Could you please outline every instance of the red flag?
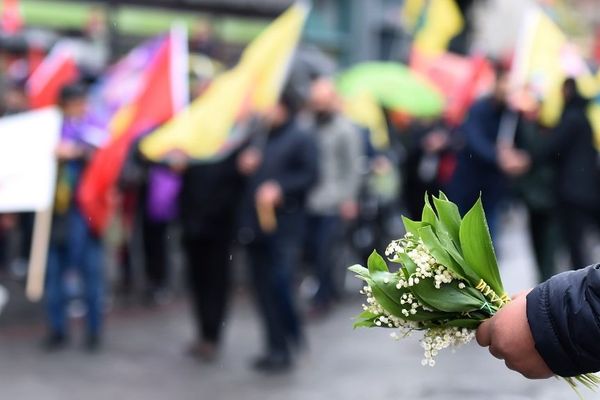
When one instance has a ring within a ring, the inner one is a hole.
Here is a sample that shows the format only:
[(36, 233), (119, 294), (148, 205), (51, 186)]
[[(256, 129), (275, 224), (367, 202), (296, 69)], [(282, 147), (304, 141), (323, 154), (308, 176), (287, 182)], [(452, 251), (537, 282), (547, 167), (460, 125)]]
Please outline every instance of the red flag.
[(45, 52), (43, 48), (33, 45), (35, 46), (30, 46), (28, 54), (28, 65), (29, 71), (28, 75), (33, 74), (43, 62), (45, 58)]
[(64, 86), (73, 82), (78, 79), (79, 73), (74, 58), (67, 46), (57, 45), (32, 74), (27, 83), (27, 88), (31, 106), (33, 108), (41, 108), (52, 105), (57, 103), (60, 91)]
[(447, 99), (447, 104), (445, 114), (447, 121), (453, 125), (460, 124), (473, 101), (481, 94), (492, 87), (494, 79), (494, 73), (490, 64), (482, 57), (468, 58), (449, 53), (433, 56), (425, 55), (413, 49), (410, 64), (412, 69), (418, 71), (429, 78), (445, 95)]
[(178, 32), (174, 32), (159, 49), (153, 61), (146, 71), (143, 88), (135, 99), (121, 109), (113, 119), (111, 129), (112, 138), (107, 145), (96, 153), (84, 175), (78, 193), (79, 206), (87, 217), (91, 227), (97, 233), (104, 232), (113, 213), (115, 205), (112, 201), (112, 191), (117, 181), (129, 149), (135, 139), (145, 132), (167, 121), (183, 108), (187, 102), (187, 66), (184, 60), (187, 53), (186, 45), (187, 39)]
[(23, 26), (23, 21), (20, 10), (19, 0), (4, 0), (3, 4), (2, 13), (0, 17), (0, 30), (6, 33), (10, 34), (14, 34), (19, 32)]

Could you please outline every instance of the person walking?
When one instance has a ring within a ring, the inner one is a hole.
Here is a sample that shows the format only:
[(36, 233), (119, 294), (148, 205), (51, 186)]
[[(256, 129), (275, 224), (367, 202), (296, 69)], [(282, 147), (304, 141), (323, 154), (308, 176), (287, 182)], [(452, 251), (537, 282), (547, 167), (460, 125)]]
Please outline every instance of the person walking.
[(498, 156), (499, 151), (498, 138), (503, 118), (510, 112), (507, 106), (508, 72), (499, 66), (493, 94), (478, 101), (471, 107), (467, 118), (460, 130), (464, 139), (464, 147), (458, 152), (456, 170), (447, 190), (450, 198), (454, 199), (463, 214), (467, 212), (470, 207), (481, 194), (484, 203), (492, 237), (496, 237), (501, 204), (507, 190), (506, 176), (500, 168)]
[(554, 163), (556, 170), (555, 184), (558, 207), (563, 234), (568, 247), (571, 259), (571, 265), (575, 268), (580, 268), (587, 265), (586, 259), (585, 236), (587, 228), (594, 227), (600, 230), (600, 156), (595, 147), (593, 130), (587, 115), (588, 100), (581, 95), (573, 78), (567, 78), (563, 85), (563, 94), (565, 107), (558, 125), (545, 142), (545, 146), (538, 152), (533, 154), (533, 164), (550, 160)]
[(263, 321), (266, 343), (266, 353), (255, 360), (253, 367), (259, 371), (269, 373), (287, 371), (292, 365), (292, 349), (303, 345), (303, 337), (300, 320), (293, 293), (294, 274), (299, 260), (299, 253), (302, 242), (306, 199), (318, 176), (318, 151), (313, 137), (301, 127), (296, 115), (306, 102), (306, 95), (292, 85), (288, 84), (279, 102), (265, 117), (268, 128), (266, 140), (262, 147), (251, 146), (242, 153), (239, 160), (240, 170), (249, 176), (245, 198), (243, 204), (239, 239), (246, 246), (258, 307)]
[(75, 269), (79, 274), (83, 288), (83, 297), (85, 302), (87, 323), (85, 347), (91, 351), (98, 350), (101, 343), (104, 290), (103, 261), (103, 252), (100, 238), (93, 233), (79, 207), (75, 195), (82, 173), (98, 142), (98, 132), (86, 118), (87, 104), (85, 87), (78, 85), (69, 85), (62, 89), (60, 95), (60, 106), (64, 117), (61, 138), (56, 152), (59, 162), (59, 173), (47, 264), (46, 295), (46, 308), (48, 316), (49, 334), (44, 343), (46, 350), (57, 350), (62, 348), (68, 343), (69, 335), (67, 308), (71, 295), (67, 286), (66, 277), (71, 269)]
[(323, 77), (312, 83), (311, 89), (310, 108), (313, 115), (314, 123), (311, 130), (317, 143), (320, 163), (319, 180), (308, 195), (306, 240), (307, 244), (307, 254), (311, 256), (315, 274), (318, 281), (318, 290), (314, 298), (310, 315), (319, 317), (329, 310), (332, 302), (338, 295), (333, 279), (333, 269), (335, 262), (333, 251), (342, 231), (344, 221), (352, 221), (358, 216), (358, 196), (362, 181), (360, 162), (364, 154), (362, 133), (340, 113), (340, 101), (332, 81)]
[(532, 93), (525, 92), (516, 97), (513, 105), (519, 112), (518, 123), (515, 130), (514, 143), (507, 142), (502, 144), (499, 153), (500, 166), (507, 176), (511, 178), (512, 190), (517, 199), (521, 201), (527, 210), (529, 220), (528, 228), (541, 282), (548, 280), (556, 271), (556, 250), (560, 243), (560, 232), (558, 220), (556, 195), (554, 190), (555, 168), (551, 160), (541, 160), (532, 166), (528, 154), (536, 153), (542, 149), (550, 134), (550, 129), (543, 127), (540, 123), (541, 104)]
[(239, 172), (237, 161), (241, 150), (237, 150), (222, 161), (203, 164), (188, 164), (182, 175), (182, 188), (180, 196), (180, 207), (182, 230), (182, 243), (186, 264), (187, 278), (195, 326), (195, 338), (187, 350), (188, 354), (203, 361), (210, 362), (216, 359), (221, 342), (231, 284), (231, 272), (233, 260), (232, 249), (234, 242), (236, 222), (245, 182), (245, 177)]

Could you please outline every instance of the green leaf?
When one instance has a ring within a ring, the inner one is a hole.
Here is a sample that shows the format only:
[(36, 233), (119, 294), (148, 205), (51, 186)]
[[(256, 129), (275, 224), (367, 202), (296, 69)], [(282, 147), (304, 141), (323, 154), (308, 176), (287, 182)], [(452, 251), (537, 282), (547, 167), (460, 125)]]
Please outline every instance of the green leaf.
[(422, 213), (422, 222), (428, 224), (432, 226), (436, 226), (437, 220), (436, 214), (431, 206), (429, 199), (429, 194), (425, 193), (424, 201), (424, 205)]
[(363, 311), (360, 315), (356, 317), (356, 321), (353, 325), (355, 329), (364, 327), (369, 328), (376, 327), (375, 321), (378, 317), (378, 315), (374, 314), (367, 310)]
[(438, 263), (444, 266), (463, 279), (467, 279), (465, 273), (462, 268), (449, 254), (446, 250), (445, 246), (443, 246), (438, 238), (434, 233), (431, 227), (427, 226), (419, 230), (419, 235), (423, 241), (424, 244)]
[(368, 269), (371, 275), (377, 272), (389, 272), (389, 270), (386, 261), (376, 252), (378, 251), (373, 251), (368, 260)]
[(354, 323), (353, 326), (354, 329), (363, 328), (375, 328), (379, 327), (375, 324), (374, 320), (359, 320)]
[(412, 274), (416, 273), (417, 266), (416, 265), (408, 255), (404, 253), (400, 253), (402, 254), (398, 254), (398, 258), (403, 266), (402, 271), (404, 274), (405, 279), (408, 279)]
[(348, 268), (349, 271), (354, 273), (359, 276), (364, 277), (369, 277), (369, 270), (360, 265), (355, 265)]
[(373, 294), (377, 301), (391, 314), (408, 320), (411, 320), (402, 314), (402, 309), (406, 307), (400, 304), (401, 296), (410, 290), (407, 288), (398, 289), (397, 287), (399, 280), (398, 274), (386, 272), (377, 272), (371, 276), (371, 277), (378, 293), (377, 295), (374, 289)]
[(476, 329), (480, 326), (483, 321), (482, 320), (466, 319), (456, 319), (444, 324), (443, 326), (448, 327), (466, 328), (469, 329)]
[(402, 317), (402, 308), (400, 304), (400, 296), (395, 297), (390, 295), (378, 285), (373, 285), (375, 286), (371, 286), (372, 293), (377, 302), (388, 312), (393, 315), (397, 317)]
[[(478, 274), (473, 271), (465, 260), (460, 251), (449, 237), (447, 233), (443, 232), (439, 232), (438, 237), (442, 246), (455, 263), (462, 270), (464, 274), (462, 277), (466, 280), (470, 282), (472, 286), (477, 286), (481, 279)], [(449, 269), (453, 270), (452, 268)]]
[(356, 317), (357, 319), (364, 320), (370, 320), (374, 319), (378, 317), (379, 316), (367, 310), (366, 310), (364, 311)]
[(457, 314), (453, 314), (444, 312), (436, 312), (426, 311), (422, 309), (418, 309), (417, 313), (413, 315), (414, 314), (409, 314), (409, 316), (402, 316), (403, 319), (414, 322), (433, 322), (450, 318), (455, 316)]
[(458, 207), (452, 202), (434, 197), (433, 201), (436, 208), (439, 220), (451, 238), (457, 246), (460, 245), (460, 236), (459, 236), (461, 221), (460, 213)]
[(435, 288), (433, 279), (424, 279), (411, 288), (414, 295), (418, 297), (420, 301), (433, 310), (449, 313), (465, 313), (479, 310), (485, 305), (485, 298), (474, 295), (471, 292), (458, 288), (458, 283), (454, 282), (450, 284), (442, 284), (440, 289)]
[(465, 216), (461, 224), (460, 231), (460, 240), (462, 252), (465, 260), (469, 267), (495, 291), (498, 296), (502, 296), (505, 292), (502, 283), (496, 258), (481, 199), (481, 197), (469, 212)]
[(439, 194), (439, 198), (444, 201), (449, 201), (448, 197), (446, 196), (444, 192), (440, 191)]
[(407, 232), (412, 234), (416, 237), (418, 237), (418, 233), (419, 229), (429, 225), (427, 223), (414, 221), (408, 218), (403, 216), (402, 218), (405, 229)]

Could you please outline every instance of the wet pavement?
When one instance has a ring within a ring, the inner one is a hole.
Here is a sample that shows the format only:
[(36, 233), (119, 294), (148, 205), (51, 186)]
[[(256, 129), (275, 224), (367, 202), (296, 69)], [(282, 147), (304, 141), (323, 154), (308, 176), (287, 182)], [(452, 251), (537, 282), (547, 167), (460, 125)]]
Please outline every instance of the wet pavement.
[[(474, 344), (468, 345), (453, 354), (449, 351), (440, 355), (436, 368), (420, 367), (422, 353), (416, 338), (397, 343), (389, 338), (389, 332), (381, 330), (352, 330), (352, 317), (360, 307), (360, 298), (352, 297), (339, 306), (329, 319), (308, 325), (309, 351), (301, 356), (293, 372), (277, 376), (261, 376), (248, 367), (251, 358), (261, 350), (261, 337), (257, 317), (247, 296), (238, 296), (232, 307), (231, 317), (226, 327), (227, 334), (220, 359), (214, 364), (202, 364), (186, 357), (183, 350), (192, 336), (192, 326), (186, 303), (179, 301), (155, 311), (132, 310), (115, 312), (110, 318), (103, 352), (94, 355), (86, 354), (75, 337), (70, 348), (61, 353), (43, 354), (38, 344), (42, 332), (41, 327), (29, 324), (6, 327), (0, 330), (0, 399), (38, 400), (98, 400), (122, 398), (132, 400), (192, 399), (223, 400), (233, 399), (254, 400), (399, 400), (408, 399), (439, 400), (560, 400), (577, 398), (564, 383), (554, 380), (539, 382), (529, 381), (505, 369), (504, 365)], [(509, 290), (514, 292), (532, 285), (535, 275), (526, 247), (527, 241), (522, 232), (522, 222), (516, 219), (501, 240), (503, 275)], [(586, 399), (600, 398), (587, 393)]]

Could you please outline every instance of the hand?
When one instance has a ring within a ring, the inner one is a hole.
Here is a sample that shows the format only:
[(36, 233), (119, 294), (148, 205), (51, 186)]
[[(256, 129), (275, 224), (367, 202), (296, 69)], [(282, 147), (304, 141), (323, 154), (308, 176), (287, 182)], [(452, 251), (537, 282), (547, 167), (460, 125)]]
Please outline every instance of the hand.
[(423, 143), (423, 147), (425, 151), (430, 154), (438, 153), (447, 147), (449, 142), (448, 134), (441, 130), (437, 130), (430, 133), (424, 138)]
[(283, 195), (282, 190), (278, 183), (273, 181), (268, 181), (260, 185), (256, 193), (256, 203), (259, 208), (263, 207), (268, 208), (274, 208), (282, 203), (283, 199)]
[(374, 173), (378, 175), (383, 175), (388, 173), (393, 169), (393, 165), (389, 159), (385, 156), (379, 155), (373, 160), (371, 164), (371, 168)]
[(184, 152), (175, 150), (167, 153), (165, 157), (165, 161), (171, 170), (176, 173), (181, 174), (187, 169), (189, 162), (189, 158)]
[(555, 376), (536, 349), (534, 340), (528, 323), (526, 311), (526, 299), (527, 293), (523, 293), (514, 298), (512, 302), (504, 307), (492, 318), (481, 325), (477, 332), (477, 342), (483, 347), (488, 347), (491, 354), (498, 359), (505, 360), (506, 367), (520, 373), (528, 379), (545, 379)]
[(344, 221), (351, 221), (355, 220), (358, 216), (359, 212), (359, 207), (356, 201), (350, 200), (341, 204), (340, 209), (340, 215)]
[(65, 161), (77, 159), (83, 157), (84, 153), (83, 149), (75, 143), (71, 141), (62, 141), (57, 147), (55, 152), (56, 156), (59, 160)]
[(253, 175), (257, 171), (260, 166), (262, 162), (262, 154), (258, 149), (254, 148), (248, 148), (240, 154), (237, 161), (238, 169), (243, 175), (248, 176)]
[(17, 218), (15, 214), (0, 214), (0, 231), (3, 230), (7, 231), (11, 230), (15, 228), (17, 223)]
[(510, 176), (515, 177), (525, 174), (529, 169), (531, 165), (531, 159), (527, 153), (509, 146), (500, 146), (498, 154), (498, 159), (499, 165), (503, 172)]

